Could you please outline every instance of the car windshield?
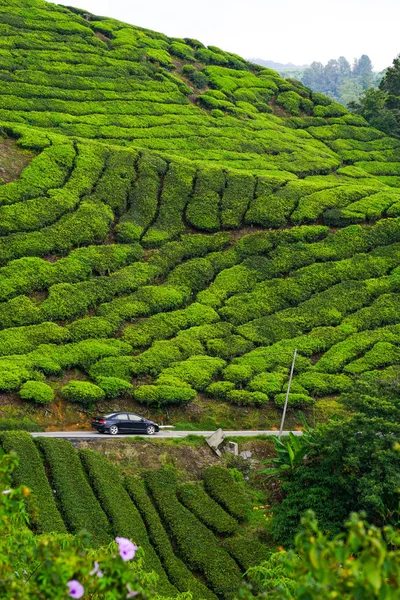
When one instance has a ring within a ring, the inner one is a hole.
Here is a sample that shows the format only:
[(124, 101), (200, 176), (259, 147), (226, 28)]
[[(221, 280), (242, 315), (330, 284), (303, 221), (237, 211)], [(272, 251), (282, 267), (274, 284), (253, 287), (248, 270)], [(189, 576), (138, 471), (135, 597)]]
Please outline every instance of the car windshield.
[(105, 415), (104, 418), (112, 418), (110, 417), (114, 416), (115, 413), (110, 413), (112, 414)]

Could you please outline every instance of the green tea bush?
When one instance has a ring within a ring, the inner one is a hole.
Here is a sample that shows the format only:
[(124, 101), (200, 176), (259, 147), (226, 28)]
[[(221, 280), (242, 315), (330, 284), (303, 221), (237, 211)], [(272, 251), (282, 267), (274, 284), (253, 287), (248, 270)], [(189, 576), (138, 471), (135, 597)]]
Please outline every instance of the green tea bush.
[(216, 466), (206, 467), (203, 473), (203, 479), (205, 488), (212, 498), (226, 510), (230, 514), (236, 519), (241, 522), (247, 520), (249, 513), (248, 501), (243, 488), (240, 484), (235, 482), (229, 470), (223, 467)]
[(170, 367), (165, 368), (161, 373), (163, 375), (169, 375), (177, 378), (189, 384), (199, 391), (204, 390), (212, 381), (213, 377), (218, 375), (226, 364), (224, 360), (204, 355), (195, 355), (182, 362), (177, 362)]
[(26, 499), (31, 526), (36, 532), (45, 533), (55, 532), (64, 533), (66, 529), (57, 507), (53, 491), (48, 481), (42, 459), (31, 435), (25, 432), (10, 431), (0, 433), (0, 442), (3, 449), (6, 453), (15, 452), (19, 460), (18, 465), (14, 471), (13, 476), (16, 485), (27, 485), (31, 491), (31, 495)]
[(226, 549), (237, 562), (241, 568), (245, 571), (260, 564), (260, 560), (264, 561), (268, 559), (270, 555), (270, 551), (267, 545), (255, 539), (246, 539), (242, 537), (235, 537), (230, 539), (224, 540), (223, 545)]
[(38, 381), (26, 381), (22, 386), (19, 392), (20, 397), (24, 400), (28, 400), (33, 401), (39, 404), (46, 404), (52, 402), (54, 398), (54, 390), (48, 385), (42, 382)]
[[(196, 183), (192, 196), (189, 200), (186, 211), (186, 217), (191, 224), (199, 229), (209, 231), (215, 231), (220, 228), (219, 209), (220, 195), (225, 187), (225, 175), (222, 170), (216, 169), (202, 169), (197, 172)], [(212, 108), (219, 108), (218, 102), (222, 101), (214, 100), (218, 105)]]
[(227, 396), (227, 393), (234, 389), (235, 384), (230, 381), (216, 381), (208, 386), (206, 389), (207, 394), (217, 399), (222, 400), (226, 400)]
[(179, 503), (176, 494), (176, 480), (174, 474), (167, 470), (149, 471), (145, 478), (146, 484), (165, 524), (167, 525), (171, 535), (188, 567), (203, 574), (209, 587), (222, 598), (231, 598), (238, 588), (240, 577), (240, 572), (236, 564), (219, 545), (217, 540), (210, 530), (201, 523), (192, 513)]
[(86, 477), (78, 454), (70, 442), (58, 438), (36, 438), (36, 443), (45, 457), (45, 464), (49, 470), (51, 485), (55, 489), (62, 515), (69, 532), (76, 533), (82, 530), (90, 531), (94, 545), (107, 545), (111, 540), (111, 529), (106, 516), (102, 509), (91, 488)]
[(300, 107), (302, 103), (302, 97), (294, 91), (285, 91), (287, 92), (280, 93), (277, 98), (276, 103), (280, 106), (287, 110), (290, 114), (295, 115), (300, 115)]
[(168, 596), (174, 596), (178, 591), (170, 584), (158, 557), (149, 540), (145, 526), (139, 512), (133, 503), (123, 485), (122, 479), (114, 465), (99, 453), (84, 448), (78, 452), (88, 477), (89, 481), (111, 525), (113, 535), (128, 538), (144, 550), (144, 570), (154, 571), (158, 574), (157, 587), (158, 593)]
[(284, 383), (287, 379), (287, 374), (285, 368), (281, 371), (276, 371), (272, 372), (260, 373), (254, 376), (249, 382), (247, 386), (251, 391), (257, 391), (261, 392), (265, 394), (270, 394), (279, 393), (282, 389)]
[(68, 330), (71, 336), (71, 340), (74, 342), (78, 342), (86, 339), (101, 338), (106, 338), (113, 334), (115, 329), (112, 323), (101, 317), (86, 317), (73, 322), (68, 326)]
[[(290, 393), (288, 400), (288, 406), (300, 408), (304, 408), (310, 405), (314, 405), (314, 399), (306, 394), (300, 393)], [(286, 394), (282, 393), (278, 394), (274, 397), (274, 403), (278, 406), (283, 406), (286, 398)]]
[(98, 377), (96, 381), (98, 385), (105, 393), (105, 397), (113, 399), (130, 392), (132, 389), (132, 385), (126, 381), (122, 379), (115, 377)]
[(226, 397), (229, 402), (241, 406), (259, 406), (268, 403), (269, 399), (267, 394), (257, 391), (252, 392), (244, 390), (232, 390), (227, 393)]
[(82, 406), (89, 407), (94, 403), (102, 400), (106, 397), (106, 393), (102, 388), (87, 381), (71, 381), (61, 388), (61, 394), (64, 399), (70, 402), (81, 404)]
[(199, 599), (215, 600), (216, 596), (201, 582), (197, 579), (180, 559), (175, 554), (171, 542), (158, 513), (147, 493), (142, 481), (136, 477), (126, 476), (125, 481), (126, 489), (137, 507), (147, 528), (148, 534), (163, 564), (165, 570), (171, 582), (178, 588), (180, 592), (190, 591), (193, 595), (193, 599)]
[(243, 384), (248, 382), (251, 378), (253, 374), (252, 368), (248, 365), (235, 364), (231, 364), (223, 371), (223, 375), (226, 380), (234, 383), (235, 384)]
[(237, 521), (223, 510), (220, 505), (215, 502), (204, 490), (199, 484), (187, 482), (178, 486), (177, 493), (179, 501), (194, 514), (197, 518), (218, 535), (229, 535), (235, 532), (238, 527)]
[(166, 385), (140, 385), (134, 389), (134, 397), (136, 401), (142, 404), (146, 404), (152, 406), (159, 406), (179, 404), (189, 404), (196, 396), (196, 391), (189, 387), (174, 386)]

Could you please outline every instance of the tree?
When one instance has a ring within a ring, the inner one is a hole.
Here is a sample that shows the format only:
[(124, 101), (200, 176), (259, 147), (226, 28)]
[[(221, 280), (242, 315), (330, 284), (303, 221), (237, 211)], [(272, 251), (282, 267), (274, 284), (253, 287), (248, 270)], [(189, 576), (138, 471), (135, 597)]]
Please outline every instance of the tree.
[(384, 91), (389, 95), (396, 96), (400, 96), (400, 55), (393, 60), (393, 65), (387, 69), (386, 73), (380, 84), (380, 89)]
[(279, 543), (291, 544), (299, 525), (299, 516), (309, 509), (314, 510), (320, 522), (323, 531), (332, 535), (340, 533), (343, 523), (352, 511), (365, 511), (369, 519), (377, 525), (396, 524), (399, 519), (399, 509), (398, 490), (400, 486), (400, 457), (393, 447), (395, 441), (400, 439), (400, 425), (386, 418), (368, 416), (360, 413), (347, 420), (333, 422), (317, 427), (312, 435), (313, 444), (310, 448), (307, 461), (297, 467), (289, 480), (283, 482), (281, 487), (284, 497), (281, 503), (274, 507), (271, 529), (274, 537)]
[[(349, 600), (396, 600), (400, 594), (400, 534), (390, 527), (381, 530), (367, 524), (358, 514), (352, 514), (344, 532), (330, 540), (320, 529), (314, 515), (311, 511), (302, 520), (302, 529), (296, 537), (295, 552), (281, 550), (259, 566), (250, 569), (252, 580), (256, 580), (262, 591), (261, 596), (272, 600), (330, 600), (334, 599)], [(251, 598), (244, 593), (240, 597)]]
[(349, 102), (348, 107), (354, 112), (362, 116), (373, 126), (389, 135), (400, 135), (399, 127), (400, 119), (396, 112), (388, 109), (387, 104), (388, 97), (386, 92), (381, 89), (377, 89), (369, 88), (359, 97), (358, 101)]
[(352, 72), (355, 77), (361, 77), (367, 74), (372, 74), (372, 63), (370, 59), (367, 55), (362, 55), (359, 60), (355, 59), (354, 61), (353, 68)]
[[(385, 75), (381, 81), (378, 90), (370, 88), (366, 89), (357, 102), (353, 101), (349, 103), (348, 107), (354, 112), (361, 115), (373, 126), (392, 136), (400, 137), (400, 55), (393, 60), (393, 65), (387, 69)], [(366, 72), (362, 75), (363, 86), (366, 87), (369, 83), (371, 75)]]
[(308, 69), (305, 70), (301, 81), (314, 91), (322, 93), (344, 104), (357, 100), (364, 89), (377, 85), (381, 77), (379, 74), (373, 73), (371, 59), (366, 55), (362, 55), (359, 59), (354, 61), (352, 68), (346, 58), (342, 56), (337, 59), (332, 59), (324, 66), (318, 62), (313, 62)]

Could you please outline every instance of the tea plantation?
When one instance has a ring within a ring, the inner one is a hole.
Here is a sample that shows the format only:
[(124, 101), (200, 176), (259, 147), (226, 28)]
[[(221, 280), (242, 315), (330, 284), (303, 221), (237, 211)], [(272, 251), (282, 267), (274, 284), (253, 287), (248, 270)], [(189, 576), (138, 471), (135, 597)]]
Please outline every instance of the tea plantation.
[(132, 540), (144, 550), (144, 568), (158, 574), (157, 591), (159, 595), (174, 598), (181, 592), (190, 591), (194, 599), (216, 600), (232, 598), (242, 584), (243, 572), (267, 558), (270, 552), (249, 526), (251, 502), (244, 484), (236, 483), (228, 469), (218, 466), (208, 467), (204, 472), (204, 481), (180, 483), (171, 469), (150, 470), (142, 477), (132, 475), (122, 476), (119, 469), (98, 452), (85, 449), (76, 451), (68, 441), (43, 437), (35, 441), (27, 432), (2, 432), (0, 436), (0, 447), (7, 452), (16, 451), (21, 461), (15, 473), (15, 484), (26, 482), (32, 491), (27, 503), (32, 526), (37, 533), (77, 533), (83, 529), (89, 532), (94, 546), (107, 545), (117, 536), (124, 536)]
[[(400, 139), (390, 138), (338, 104), (295, 81), (282, 79), (273, 71), (249, 63), (238, 56), (192, 39), (180, 39), (38, 0), (3, 0), (0, 15), (0, 173), (4, 180), (0, 188), (0, 396), (36, 405), (62, 401), (92, 410), (100, 401), (129, 401), (133, 408), (154, 410), (209, 401), (242, 407), (282, 407), (294, 348), (299, 351), (290, 402), (293, 408), (310, 408), (350, 390), (357, 379), (396, 379), (395, 365), (400, 363)], [(189, 520), (210, 547), (217, 543), (206, 515), (209, 500), (202, 502), (199, 490), (179, 492), (174, 482), (163, 485), (155, 474), (146, 483), (189, 568), (204, 573), (210, 588), (223, 598), (231, 593), (219, 580), (219, 560), (226, 562), (234, 586), (240, 571), (227, 552), (235, 556), (234, 544), (213, 553), (213, 566), (194, 554), (180, 520)], [(86, 490), (89, 508), (94, 488), (102, 504), (94, 521), (99, 539), (107, 538), (119, 516), (99, 478)], [(150, 552), (148, 558), (160, 573), (159, 559), (171, 582), (180, 590), (183, 565), (154, 540), (165, 556)], [(147, 520), (146, 496), (137, 482), (127, 482), (130, 511)], [(81, 459), (66, 445), (44, 440), (41, 446), (56, 480), (59, 453), (72, 452), (74, 462)], [(2, 161), (2, 146), (27, 159), (11, 182)], [(63, 520), (54, 512), (59, 528), (77, 523), (68, 494), (69, 482), (62, 496)], [(89, 452), (81, 457), (89, 476), (99, 468)], [(182, 517), (176, 522), (167, 510), (176, 504)], [(230, 529), (226, 515), (219, 523)]]

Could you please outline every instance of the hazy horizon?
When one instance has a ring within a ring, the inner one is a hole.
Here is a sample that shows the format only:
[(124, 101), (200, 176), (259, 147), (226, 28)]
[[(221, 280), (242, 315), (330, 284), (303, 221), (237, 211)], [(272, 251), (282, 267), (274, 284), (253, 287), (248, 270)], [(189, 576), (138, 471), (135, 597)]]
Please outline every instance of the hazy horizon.
[(330, 12), (331, 3), (323, 0), (304, 0), (300, 3), (293, 0), (282, 0), (278, 3), (267, 0), (249, 0), (244, 8), (243, 2), (236, 0), (203, 1), (200, 8), (188, 10), (188, 4), (182, 0), (143, 2), (133, 2), (126, 0), (64, 0), (58, 3), (83, 8), (97, 15), (112, 17), (128, 23), (161, 32), (171, 37), (195, 37), (207, 45), (214, 45), (248, 58), (258, 58), (279, 63), (308, 64), (314, 61), (325, 63), (330, 59), (344, 56), (351, 62), (365, 53), (370, 57), (375, 71), (380, 71), (387, 67), (400, 52), (397, 29), (400, 18), (400, 3), (395, 0), (381, 0), (378, 11), (376, 0), (337, 0)]

